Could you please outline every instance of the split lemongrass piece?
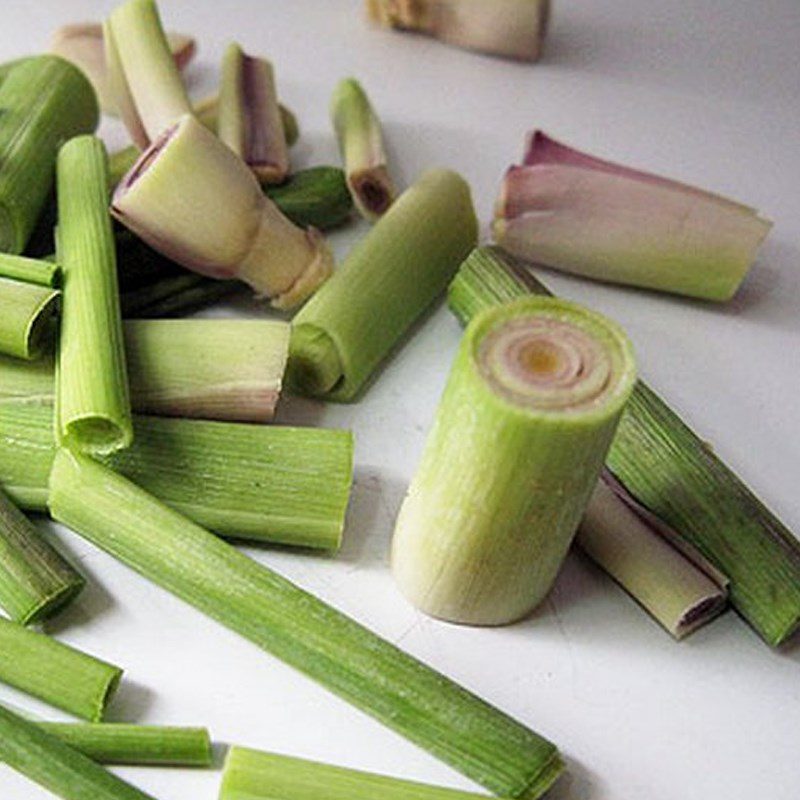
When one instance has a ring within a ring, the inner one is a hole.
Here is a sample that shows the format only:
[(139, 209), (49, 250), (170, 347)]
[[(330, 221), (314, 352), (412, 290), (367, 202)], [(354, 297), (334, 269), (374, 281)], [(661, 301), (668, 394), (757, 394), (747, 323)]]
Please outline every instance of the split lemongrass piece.
[(227, 49), (223, 60), (218, 109), (217, 132), (220, 139), (251, 168), (261, 183), (280, 184), (286, 179), (290, 169), (288, 148), (278, 101), (273, 68), (271, 63), (265, 59), (245, 54), (237, 43), (231, 43)]
[(148, 149), (115, 190), (111, 211), (117, 219), (161, 253), (196, 272), (216, 278), (236, 278), (249, 284), (257, 293), (271, 298), (274, 306), (283, 308), (295, 306), (305, 300), (332, 273), (333, 257), (322, 237), (314, 228), (302, 230), (291, 223), (263, 193), (253, 174), (235, 154), (192, 116), (187, 115), (165, 133)]
[(55, 262), (4, 253), (0, 253), (0, 278), (6, 278), (52, 288), (56, 288), (60, 285), (61, 275), (60, 267)]
[(56, 373), (56, 431), (59, 442), (95, 453), (106, 453), (129, 446), (133, 435), (118, 290), (114, 240), (107, 205), (107, 156), (103, 143), (94, 136), (81, 136), (68, 141), (59, 152), (57, 168), (59, 223), (57, 234), (57, 254), (64, 273), (63, 305)]
[(52, 190), (57, 151), (63, 141), (78, 134), (93, 131), (98, 121), (97, 103), (90, 83), (76, 67), (55, 56), (41, 56), (25, 60), (14, 68), (0, 86), (0, 251), (18, 254), (23, 251)]
[(721, 302), (732, 298), (753, 263), (757, 250), (773, 225), (752, 208), (684, 184), (597, 159), (552, 140), (539, 130), (532, 135), (524, 166), (510, 168), (504, 180), (493, 229), (496, 242), (513, 254), (551, 267), (598, 280), (650, 288)]
[(43, 634), (32, 631), (16, 623), (0, 618), (0, 681), (38, 698), (49, 704), (83, 719), (95, 722), (102, 719), (106, 706), (116, 690), (123, 671), (117, 667), (74, 649)]
[(427, 34), (454, 46), (520, 60), (537, 61), (540, 57), (550, 18), (550, 0), (424, 0), (366, 0), (367, 12), (370, 20), (384, 27)]
[(601, 471), (608, 449), (637, 374), (632, 349), (622, 329), (607, 319), (569, 302), (532, 296), (487, 311), (471, 321), (462, 340), (419, 465), (398, 516), (392, 546), (392, 570), (401, 591), (419, 609), (438, 618), (473, 625), (500, 625), (520, 619), (538, 605), (549, 591), (568, 550)]
[(60, 294), (58, 290), (43, 286), (0, 277), (0, 352), (22, 359), (33, 359), (39, 356), (47, 339), (48, 334), (52, 333), (52, 323), (57, 313)]
[[(106, 463), (203, 526), (230, 537), (335, 551), (340, 546), (353, 475), (353, 434), (343, 430), (255, 425), (153, 417), (136, 417), (133, 447), (107, 458)], [(0, 483), (19, 506), (34, 511), (46, 511), (47, 483), (55, 452), (51, 409), (21, 402), (0, 402)]]
[(165, 589), (302, 672), (336, 694), (498, 794), (537, 798), (554, 782), (563, 766), (554, 745), (321, 601), (188, 520), (122, 476), (90, 458), (61, 449), (56, 455), (50, 479), (49, 507), (53, 517)]
[(331, 116), (344, 163), (348, 187), (358, 210), (366, 219), (374, 221), (386, 212), (394, 200), (396, 193), (394, 184), (388, 172), (387, 161), (380, 122), (364, 90), (355, 79), (350, 78), (341, 81), (336, 87), (331, 102)]
[(427, 172), (397, 200), (390, 210), (354, 249), (333, 277), (294, 318), (287, 381), (292, 388), (303, 393), (343, 401), (353, 400), (408, 329), (441, 293), (477, 239), (477, 223), (468, 185), (458, 174), (439, 169)]
[(284, 185), (266, 187), (265, 191), (267, 195), (290, 220), (300, 227), (312, 226), (320, 230), (326, 230), (340, 226), (350, 218), (353, 207), (353, 202), (342, 170), (336, 167), (318, 166), (294, 173)]

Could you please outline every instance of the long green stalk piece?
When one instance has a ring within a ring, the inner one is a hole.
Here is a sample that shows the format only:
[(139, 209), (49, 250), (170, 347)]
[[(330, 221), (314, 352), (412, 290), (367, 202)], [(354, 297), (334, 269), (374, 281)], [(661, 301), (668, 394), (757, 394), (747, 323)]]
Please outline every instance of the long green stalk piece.
[(56, 288), (60, 285), (61, 275), (60, 267), (55, 262), (14, 255), (6, 253), (0, 253), (0, 277), (35, 284), (46, 287)]
[(561, 773), (562, 765), (555, 746), (428, 667), (175, 512), (125, 478), (84, 456), (60, 449), (51, 471), (49, 506), (53, 516), (151, 580), (294, 667), (492, 791), (516, 797), (539, 797)]
[(41, 353), (48, 335), (52, 333), (52, 323), (57, 313), (60, 294), (57, 290), (31, 283), (0, 277), (0, 352), (22, 359), (34, 359)]

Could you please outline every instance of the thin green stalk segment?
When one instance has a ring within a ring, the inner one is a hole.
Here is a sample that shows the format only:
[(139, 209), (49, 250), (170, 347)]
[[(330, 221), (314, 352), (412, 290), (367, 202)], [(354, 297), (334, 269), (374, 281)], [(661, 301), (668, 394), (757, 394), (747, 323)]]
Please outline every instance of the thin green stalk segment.
[(43, 634), (32, 631), (18, 624), (0, 618), (0, 680), (69, 713), (92, 722), (101, 720), (107, 704), (115, 692), (122, 675), (122, 669), (76, 650)]
[(352, 199), (346, 183), (343, 171), (336, 167), (320, 166), (297, 172), (290, 176), (287, 182), (279, 186), (265, 186), (264, 190), (267, 195), (290, 220), (301, 227), (312, 226), (320, 230), (327, 230), (340, 226), (350, 218), (353, 207)]
[(4, 253), (0, 253), (0, 277), (6, 278), (52, 288), (57, 288), (61, 281), (61, 271), (59, 265), (51, 261), (31, 258)]
[(31, 283), (0, 277), (0, 352), (22, 359), (34, 359), (43, 351), (47, 336), (53, 332), (51, 324), (56, 316), (60, 295), (60, 291)]
[(52, 515), (135, 570), (305, 674), (496, 793), (528, 798), (538, 797), (551, 785), (563, 768), (555, 746), (415, 659), (175, 512), (131, 482), (87, 457), (60, 449), (51, 472), (49, 505)]

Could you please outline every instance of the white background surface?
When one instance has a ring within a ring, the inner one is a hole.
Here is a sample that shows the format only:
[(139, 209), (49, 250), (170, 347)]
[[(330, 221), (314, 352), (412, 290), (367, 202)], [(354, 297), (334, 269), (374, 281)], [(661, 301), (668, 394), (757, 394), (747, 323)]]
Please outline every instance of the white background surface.
[[(326, 103), (336, 79), (352, 73), (362, 79), (384, 120), (393, 163), (404, 185), (431, 164), (457, 168), (470, 180), (485, 228), (502, 171), (521, 154), (524, 133), (535, 125), (595, 154), (688, 181), (759, 207), (777, 223), (756, 267), (733, 303), (719, 307), (550, 275), (545, 279), (558, 293), (591, 305), (624, 323), (636, 344), (643, 374), (794, 530), (799, 530), (800, 360), (800, 6), (796, 0), (558, 0), (544, 62), (521, 66), (448, 48), (421, 38), (368, 30), (356, 0), (212, 3), (162, 2), (167, 27), (196, 35), (202, 51), (188, 75), (198, 96), (214, 88), (221, 49), (231, 38), (275, 60), (282, 98), (299, 114), (303, 136), (293, 155), (297, 166), (337, 162)], [(732, 613), (677, 645), (597, 569), (573, 553), (550, 597), (531, 619), (502, 631), (461, 629), (426, 619), (410, 608), (395, 590), (385, 563), (392, 522), (421, 449), (460, 331), (453, 317), (439, 308), (391, 363), (360, 405), (333, 408), (307, 401), (285, 401), (280, 416), (283, 422), (351, 427), (356, 433), (356, 481), (343, 550), (337, 559), (264, 549), (249, 552), (554, 740), (566, 755), (572, 776), (550, 795), (555, 798), (680, 800), (796, 800), (800, 795), (800, 644), (773, 653)], [(113, 720), (208, 725), (217, 739), (460, 787), (470, 784), (441, 763), (69, 533), (58, 534), (93, 582), (81, 599), (46, 630), (126, 668), (126, 680), (109, 713)], [(113, 3), (4, 1), (0, 41), (1, 60), (43, 48), (57, 24), (101, 17)], [(121, 773), (162, 800), (216, 798), (219, 773), (124, 769)], [(48, 795), (0, 768), (0, 799), (31, 800)], [(0, 686), (0, 700), (54, 718), (49, 709)], [(358, 226), (333, 238), (340, 255), (365, 228)], [(104, 126), (111, 142), (123, 142), (118, 127)], [(254, 304), (240, 303), (242, 313), (261, 313)]]

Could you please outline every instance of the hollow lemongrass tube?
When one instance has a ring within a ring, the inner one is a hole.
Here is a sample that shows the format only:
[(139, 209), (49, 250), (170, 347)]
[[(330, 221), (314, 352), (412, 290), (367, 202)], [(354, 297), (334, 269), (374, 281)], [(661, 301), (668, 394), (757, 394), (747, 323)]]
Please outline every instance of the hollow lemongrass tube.
[(60, 268), (55, 262), (4, 253), (0, 253), (0, 278), (6, 278), (46, 287), (55, 288), (60, 285), (61, 273)]
[(331, 102), (330, 114), (344, 163), (348, 187), (358, 211), (368, 220), (374, 221), (386, 212), (396, 197), (394, 184), (389, 174), (381, 124), (364, 90), (355, 79), (349, 78), (341, 81), (336, 87)]
[(341, 401), (353, 400), (408, 329), (441, 293), (477, 239), (477, 224), (468, 185), (458, 174), (437, 168), (426, 173), (402, 195), (350, 254), (332, 278), (293, 319), (287, 382), (295, 391)]
[(161, 253), (196, 272), (216, 278), (236, 278), (249, 284), (257, 293), (271, 298), (275, 307), (291, 307), (304, 301), (331, 273), (334, 258), (321, 236), (313, 227), (304, 231), (292, 224), (263, 193), (253, 174), (235, 154), (192, 116), (186, 115), (148, 149), (115, 190), (111, 211), (117, 219)]
[(48, 333), (52, 332), (51, 324), (55, 318), (61, 293), (57, 290), (34, 284), (0, 277), (0, 352), (21, 359), (33, 359), (40, 355)]
[(635, 380), (635, 368), (631, 345), (618, 325), (574, 304), (549, 298), (528, 298), (484, 312), (471, 322), (464, 335), (420, 463), (398, 516), (392, 547), (392, 567), (397, 584), (411, 602), (429, 615), (460, 623), (492, 626), (511, 622), (529, 613), (549, 591), (573, 538), (601, 470), (606, 453)]
[(63, 301), (56, 375), (56, 430), (59, 442), (95, 453), (107, 453), (130, 445), (133, 433), (119, 302), (114, 240), (107, 205), (107, 156), (103, 143), (94, 136), (81, 136), (68, 141), (59, 152), (57, 170), (59, 219), (57, 235), (57, 253), (64, 275)]

